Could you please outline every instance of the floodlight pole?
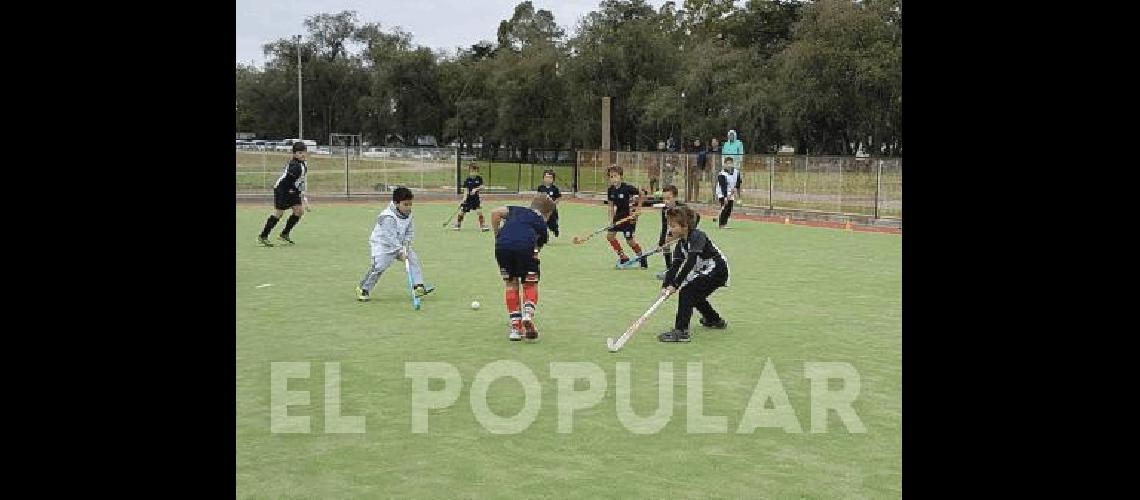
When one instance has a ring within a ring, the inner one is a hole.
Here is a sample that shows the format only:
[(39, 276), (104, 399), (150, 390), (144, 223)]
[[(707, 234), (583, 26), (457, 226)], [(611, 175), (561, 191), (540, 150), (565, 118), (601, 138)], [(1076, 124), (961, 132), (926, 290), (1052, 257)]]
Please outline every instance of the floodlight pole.
[(302, 95), (302, 83), (301, 48), (301, 35), (296, 35), (295, 38), (297, 49), (298, 72), (297, 73), (298, 95), (298, 136), (297, 138), (303, 141), (303, 128)]

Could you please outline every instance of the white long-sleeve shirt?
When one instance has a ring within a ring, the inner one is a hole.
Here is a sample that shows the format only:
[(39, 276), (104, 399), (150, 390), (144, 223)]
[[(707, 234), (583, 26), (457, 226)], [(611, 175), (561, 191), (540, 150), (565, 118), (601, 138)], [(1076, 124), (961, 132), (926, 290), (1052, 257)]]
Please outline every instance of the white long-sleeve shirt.
[(379, 214), (369, 240), (372, 256), (397, 252), (403, 247), (411, 244), (414, 238), (414, 229), (413, 218), (411, 214), (405, 216), (397, 210), (395, 202), (390, 202), (388, 207)]

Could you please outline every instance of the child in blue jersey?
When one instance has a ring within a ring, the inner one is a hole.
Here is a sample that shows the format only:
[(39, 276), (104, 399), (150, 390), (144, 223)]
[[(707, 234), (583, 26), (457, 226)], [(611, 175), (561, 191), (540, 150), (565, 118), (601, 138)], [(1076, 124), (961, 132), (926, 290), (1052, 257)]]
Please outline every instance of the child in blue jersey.
[[(537, 340), (538, 333), (534, 325), (534, 315), (538, 300), (539, 264), (538, 252), (548, 241), (547, 221), (555, 209), (554, 203), (546, 194), (534, 196), (529, 208), (517, 206), (503, 206), (491, 211), (491, 226), (495, 233), (495, 255), (505, 287), (505, 300), (510, 321), (509, 340), (514, 341), (522, 340), (524, 333), (527, 340)], [(520, 312), (520, 283), (524, 302)]]
[[(554, 184), (555, 176), (555, 171), (552, 169), (546, 169), (543, 175), (543, 184), (537, 187), (536, 191), (550, 197), (555, 203), (555, 208), (562, 195), (559, 188)], [(549, 231), (557, 238), (559, 235), (559, 215), (556, 207), (547, 222)]]
[(480, 230), (484, 232), (490, 230), (485, 224), (484, 216), (481, 205), (480, 193), (483, 189), (484, 182), (483, 178), (479, 175), (479, 166), (473, 162), (469, 164), (469, 174), (463, 185), (466, 192), (464, 200), (460, 205), (455, 224), (451, 229), (460, 230), (465, 214), (471, 211), (477, 211), (480, 226)]
[[(642, 254), (642, 248), (634, 238), (638, 208), (641, 198), (640, 191), (635, 187), (622, 181), (623, 168), (615, 164), (607, 169), (607, 175), (611, 184), (607, 190), (607, 199), (611, 224), (615, 224), (607, 233), (607, 238), (611, 246), (619, 257), (618, 268), (622, 268), (629, 260), (615, 236), (618, 232), (622, 233), (635, 256)], [(649, 268), (646, 257), (640, 257), (640, 264), (642, 269)], [(630, 216), (634, 216), (632, 220), (618, 224), (616, 223)]]

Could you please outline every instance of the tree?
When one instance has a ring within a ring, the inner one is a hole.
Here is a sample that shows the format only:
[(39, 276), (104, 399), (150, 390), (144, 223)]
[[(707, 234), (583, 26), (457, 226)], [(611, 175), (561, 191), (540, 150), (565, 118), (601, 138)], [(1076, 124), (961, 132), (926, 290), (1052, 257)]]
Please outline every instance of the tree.
[(612, 96), (612, 144), (618, 148), (650, 149), (667, 136), (721, 136), (731, 127), (758, 153), (789, 142), (805, 153), (851, 154), (862, 143), (870, 152), (901, 153), (901, 0), (823, 0), (807, 2), (784, 0), (702, 0), (668, 1), (656, 10), (644, 0), (605, 0), (579, 21), (576, 34), (568, 40), (551, 13), (525, 1), (517, 4), (509, 19), (500, 20), (496, 37), (444, 55), (415, 45), (411, 34), (397, 29), (384, 31), (379, 23), (360, 24), (354, 11), (307, 17), (304, 40), (283, 39), (264, 45), (268, 61), (262, 68), (236, 66), (235, 124), (263, 136), (285, 137), (295, 135), (297, 52), (303, 60), (306, 137), (322, 138), (332, 131), (359, 131), (375, 144), (432, 133), (444, 141), (458, 138), (466, 148), (477, 138), (518, 147), (599, 147), (601, 97)]
[(549, 10), (542, 9), (535, 11), (532, 2), (528, 0), (517, 4), (510, 20), (500, 21), (497, 38), (499, 47), (517, 52), (534, 45), (553, 45), (560, 41), (564, 35), (564, 31), (555, 23), (553, 14)]
[(802, 18), (794, 27), (794, 40), (777, 57), (777, 84), (783, 106), (781, 125), (787, 134), (798, 138), (801, 151), (831, 154), (853, 154), (858, 144), (870, 142), (873, 152), (884, 141), (893, 144), (898, 142), (899, 123), (893, 119), (901, 105), (901, 40), (891, 19), (891, 9), (843, 0), (822, 0), (804, 8)]

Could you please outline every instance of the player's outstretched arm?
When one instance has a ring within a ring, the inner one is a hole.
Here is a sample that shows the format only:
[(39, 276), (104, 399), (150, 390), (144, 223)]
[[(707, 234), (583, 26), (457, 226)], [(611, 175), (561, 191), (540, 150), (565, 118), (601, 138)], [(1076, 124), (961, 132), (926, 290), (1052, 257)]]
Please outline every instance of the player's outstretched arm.
[(496, 238), (500, 231), (501, 223), (509, 213), (509, 208), (505, 206), (501, 206), (491, 211), (491, 225), (493, 232)]

